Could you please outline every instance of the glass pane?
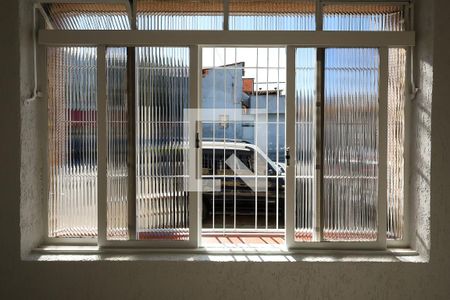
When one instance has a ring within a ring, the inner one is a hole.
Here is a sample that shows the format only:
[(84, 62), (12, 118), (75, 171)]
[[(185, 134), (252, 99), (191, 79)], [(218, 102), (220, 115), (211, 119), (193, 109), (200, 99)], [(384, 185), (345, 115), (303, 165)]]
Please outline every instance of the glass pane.
[(315, 149), (316, 145), (315, 138), (316, 134), (315, 125), (316, 77), (316, 49), (301, 48), (296, 50), (296, 124), (296, 143), (295, 164), (295, 182), (296, 186), (295, 205), (295, 241), (311, 241), (313, 230), (313, 218), (315, 210)]
[(402, 239), (404, 232), (404, 156), (405, 130), (405, 86), (406, 64), (406, 49), (389, 49), (389, 70), (388, 93), (388, 142), (387, 163), (388, 179), (387, 190), (388, 197), (387, 210), (388, 214), (387, 221), (387, 235), (388, 239)]
[(107, 168), (107, 239), (122, 240), (128, 238), (128, 174), (127, 157), (128, 153), (127, 140), (127, 128), (128, 124), (127, 117), (128, 110), (127, 103), (127, 48), (108, 48), (106, 54), (107, 74), (107, 131), (108, 145)]
[(324, 190), (323, 211), (324, 221), (323, 236), (326, 241), (355, 241), (376, 240), (377, 236), (378, 153), (378, 95), (379, 57), (377, 49), (326, 49), (325, 56), (325, 94), (324, 147)]
[(137, 28), (141, 30), (222, 30), (223, 26), (223, 0), (138, 0), (137, 5)]
[(242, 0), (229, 0), (230, 22), (230, 30), (307, 30), (315, 30), (315, 1), (307, 0), (292, 0), (272, 1), (250, 0), (240, 1)]
[(43, 7), (47, 14), (54, 29), (73, 30), (125, 30), (130, 29), (130, 26), (125, 5), (121, 4), (91, 3), (93, 4), (81, 3), (55, 3), (51, 4), (43, 4)]
[(96, 48), (48, 48), (47, 55), (48, 79), (48, 97), (49, 129), (48, 147), (49, 169), (49, 204), (48, 219), (49, 237), (93, 237), (97, 235), (97, 131), (96, 122), (97, 100), (96, 63)]
[(216, 234), (215, 232), (240, 234), (244, 231), (248, 233), (266, 233), (283, 235), (284, 221), (285, 147), (285, 61), (286, 57), (284, 48), (203, 48), (202, 91), (203, 134), (202, 138), (203, 164), (202, 174), (203, 182), (209, 181), (217, 188), (203, 192), (203, 234)]
[(386, 4), (356, 4), (328, 4), (323, 6), (323, 30), (338, 31), (405, 31), (404, 5)]
[(189, 238), (188, 208), (188, 193), (185, 188), (187, 184), (187, 153), (188, 141), (184, 130), (183, 113), (189, 104), (189, 48), (137, 48), (136, 64), (137, 68), (137, 191), (137, 229), (138, 239), (168, 239), (185, 240)]

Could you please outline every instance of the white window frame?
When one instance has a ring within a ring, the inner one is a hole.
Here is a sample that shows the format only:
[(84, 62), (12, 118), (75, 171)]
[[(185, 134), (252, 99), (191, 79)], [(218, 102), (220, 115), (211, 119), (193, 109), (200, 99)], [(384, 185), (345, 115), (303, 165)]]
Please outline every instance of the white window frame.
[[(317, 242), (298, 242), (294, 240), (294, 215), (295, 177), (294, 164), (286, 169), (286, 212), (285, 235), (287, 249), (358, 249), (383, 250), (389, 247), (408, 247), (410, 243), (410, 210), (408, 198), (408, 180), (405, 180), (404, 195), (404, 238), (397, 241), (386, 240), (387, 169), (387, 108), (388, 48), (407, 48), (406, 74), (408, 78), (411, 71), (409, 61), (411, 57), (411, 49), (415, 44), (415, 34), (413, 30), (397, 32), (335, 32), (321, 30), (321, 8), (324, 1), (318, 1), (316, 16), (316, 31), (228, 31), (228, 1), (224, 0), (224, 26), (222, 31), (168, 31), (162, 30), (154, 31), (136, 30), (135, 25), (136, 7), (126, 5), (132, 30), (123, 31), (99, 30), (63, 30), (41, 29), (38, 33), (39, 49), (45, 51), (45, 47), (97, 47), (98, 154), (98, 238), (45, 238), (46, 244), (94, 244), (100, 247), (153, 248), (190, 248), (195, 249), (201, 247), (201, 192), (190, 192), (189, 201), (189, 241), (169, 241), (165, 240), (147, 241), (130, 240), (124, 241), (114, 241), (106, 239), (106, 147), (107, 143), (106, 102), (106, 47), (137, 47), (141, 46), (188, 47), (190, 51), (190, 108), (199, 108), (201, 101), (201, 57), (202, 47), (227, 46), (247, 46), (286, 47), (287, 61), (286, 124), (295, 124), (295, 49), (305, 47), (321, 49), (328, 48), (378, 48), (380, 60), (379, 73), (379, 147), (378, 208), (378, 233), (377, 240), (373, 242), (324, 242), (319, 238)], [(409, 177), (408, 162), (409, 157), (408, 136), (410, 113), (410, 106), (406, 96), (405, 107), (405, 179)], [(286, 146), (295, 154), (295, 126), (286, 126)], [(196, 157), (195, 164), (200, 168), (201, 149), (190, 148), (189, 156)], [(45, 62), (39, 62), (39, 75), (46, 79), (46, 69)], [(67, 1), (48, 0), (35, 2), (55, 3)], [(125, 3), (129, 1), (111, 0), (100, 2)], [(409, 6), (408, 12), (413, 6), (408, 2), (396, 2)], [(407, 97), (409, 92), (409, 81), (405, 80)], [(190, 140), (195, 141), (195, 132), (190, 132)], [(49, 21), (42, 9), (44, 20)], [(201, 126), (197, 125), (197, 131), (201, 131)], [(48, 98), (44, 89), (44, 99)], [(365, 3), (363, 2), (347, 1), (353, 3)], [(77, 1), (91, 3), (95, 1)]]
[[(318, 223), (313, 229), (314, 242), (305, 242), (295, 241), (294, 226), (295, 222), (294, 218), (295, 206), (295, 165), (293, 164), (287, 168), (286, 201), (286, 212), (292, 212), (286, 214), (286, 243), (289, 248), (299, 248), (328, 249), (332, 248), (341, 249), (367, 249), (378, 250), (386, 248), (386, 217), (387, 195), (387, 126), (388, 72), (388, 47), (378, 48), (380, 61), (379, 69), (378, 116), (378, 151), (379, 155), (378, 172), (378, 177), (377, 222), (378, 224), (376, 241), (367, 241), (363, 242), (349, 241), (324, 242), (322, 238), (321, 221), (321, 217), (320, 213), (315, 215), (315, 222)], [(295, 71), (296, 62), (295, 47), (288, 46), (287, 51), (287, 60), (286, 127), (286, 147), (290, 148), (292, 153), (296, 153), (297, 142), (296, 141), (295, 126), (288, 126), (288, 124), (295, 124), (295, 113), (296, 109), (295, 92), (295, 80), (296, 76)], [(324, 98), (320, 91), (316, 91), (317, 95), (316, 104), (316, 110), (320, 110)], [(321, 203), (320, 198), (322, 193), (316, 190), (316, 203), (315, 212), (321, 212)], [(317, 64), (318, 68), (318, 77), (323, 76), (323, 72), (319, 71), (324, 65), (323, 60), (318, 59)], [(316, 176), (316, 180), (320, 180), (320, 176)], [(320, 82), (320, 78), (316, 81)], [(316, 115), (320, 113), (316, 111)]]

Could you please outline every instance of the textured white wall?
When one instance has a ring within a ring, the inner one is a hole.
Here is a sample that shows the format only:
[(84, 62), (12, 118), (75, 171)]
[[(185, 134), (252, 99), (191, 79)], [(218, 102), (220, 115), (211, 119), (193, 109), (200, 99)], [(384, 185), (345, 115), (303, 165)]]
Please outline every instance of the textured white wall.
[[(431, 261), (423, 264), (401, 263), (249, 263), (175, 262), (39, 262), (21, 261), (21, 248), (24, 254), (39, 241), (39, 235), (43, 230), (43, 217), (39, 212), (41, 192), (42, 166), (30, 158), (34, 151), (44, 151), (38, 147), (40, 137), (38, 103), (22, 106), (21, 101), (31, 93), (30, 27), (26, 25), (32, 17), (26, 4), (19, 10), (19, 0), (2, 0), (0, 6), (0, 125), (1, 141), (0, 152), (0, 299), (189, 299), (205, 299), (215, 297), (233, 299), (299, 299), (303, 298), (322, 299), (333, 298), (356, 299), (364, 298), (417, 299), (450, 299), (450, 220), (450, 159), (446, 156), (450, 148), (450, 58), (448, 54), (450, 45), (450, 4), (443, 0), (420, 0), (416, 10), (418, 41), (417, 52), (420, 62), (417, 66), (421, 71), (417, 79), (421, 91), (413, 106), (414, 125), (411, 131), (414, 137), (411, 166), (413, 172), (411, 197), (423, 213), (416, 218), (419, 225), (414, 238), (418, 240), (417, 247), (426, 253), (431, 247)], [(431, 192), (431, 223), (427, 214)], [(428, 229), (431, 225), (431, 245)], [(22, 135), (22, 150), (20, 141)]]
[[(34, 87), (33, 29), (33, 13), (31, 1), (20, 1), (18, 13), (18, 17), (15, 21), (19, 20), (19, 33), (20, 83), (20, 101), (10, 102), (20, 105), (20, 112), (21, 158), (20, 162), (21, 168), (20, 178), (21, 186), (21, 215), (20, 222), (21, 232), (22, 256), (25, 256), (29, 249), (40, 243), (40, 239), (44, 231), (45, 209), (43, 209), (45, 185), (44, 180), (45, 165), (43, 160), (36, 160), (36, 154), (40, 157), (45, 157), (45, 144), (41, 142), (48, 138), (45, 132), (45, 128), (47, 121), (42, 118), (46, 108), (43, 101), (38, 100), (24, 104), (25, 100), (31, 97)], [(45, 61), (45, 52), (41, 51), (41, 55), (37, 61)], [(45, 79), (40, 84), (46, 84)], [(11, 22), (10, 27), (14, 25)], [(13, 66), (11, 68), (18, 68)]]
[(419, 89), (417, 96), (411, 103), (410, 148), (410, 159), (409, 168), (411, 175), (410, 181), (409, 198), (412, 204), (411, 208), (417, 214), (412, 216), (412, 220), (411, 224), (416, 224), (416, 230), (413, 230), (412, 243), (421, 254), (428, 257), (430, 250), (430, 217), (431, 147), (431, 120), (433, 89), (433, 75), (434, 70), (433, 59), (433, 40), (435, 37), (433, 33), (432, 1), (423, 0), (421, 1), (416, 1), (415, 14), (415, 27), (417, 34), (417, 45), (415, 48), (415, 56), (414, 67), (415, 83)]

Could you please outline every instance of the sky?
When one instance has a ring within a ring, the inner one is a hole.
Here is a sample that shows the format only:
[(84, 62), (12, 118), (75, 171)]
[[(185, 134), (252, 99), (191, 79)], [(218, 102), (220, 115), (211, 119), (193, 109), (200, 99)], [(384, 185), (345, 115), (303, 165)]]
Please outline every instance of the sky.
[(245, 62), (245, 70), (244, 78), (251, 78), (255, 79), (255, 89), (261, 88), (262, 90), (285, 89), (286, 77), (286, 48), (257, 48), (245, 47), (233, 48), (229, 47), (225, 48), (216, 48), (204, 47), (202, 53), (202, 68), (209, 68)]

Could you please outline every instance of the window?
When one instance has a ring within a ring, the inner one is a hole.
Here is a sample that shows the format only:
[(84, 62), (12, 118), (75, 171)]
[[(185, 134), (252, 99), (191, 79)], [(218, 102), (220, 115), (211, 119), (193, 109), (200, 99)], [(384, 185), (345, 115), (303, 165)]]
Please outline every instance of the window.
[(132, 4), (42, 4), (41, 11), (47, 27), (39, 32), (39, 40), (47, 52), (48, 158), (48, 241), (93, 241), (102, 246), (159, 247), (201, 247), (225, 237), (230, 241), (248, 238), (273, 240), (290, 248), (360, 248), (383, 249), (389, 246), (408, 246), (408, 222), (405, 177), (407, 108), (409, 47), (414, 45), (414, 31), (407, 31), (411, 4), (375, 4), (286, 0), (273, 5), (258, 0), (236, 1), (170, 1), (142, 0)]

